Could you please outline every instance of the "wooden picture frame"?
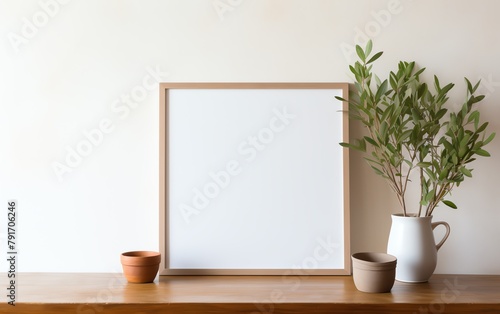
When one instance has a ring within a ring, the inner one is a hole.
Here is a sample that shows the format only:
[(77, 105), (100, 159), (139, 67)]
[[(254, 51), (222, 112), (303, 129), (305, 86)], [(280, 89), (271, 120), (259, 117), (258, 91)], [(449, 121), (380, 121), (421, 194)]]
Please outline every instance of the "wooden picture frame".
[(335, 95), (348, 99), (348, 83), (160, 83), (159, 188), (160, 251), (162, 255), (159, 275), (347, 275), (351, 274), (350, 259), (349, 180), (348, 149), (343, 148), (337, 143), (348, 140), (348, 127), (347, 104), (335, 99)]

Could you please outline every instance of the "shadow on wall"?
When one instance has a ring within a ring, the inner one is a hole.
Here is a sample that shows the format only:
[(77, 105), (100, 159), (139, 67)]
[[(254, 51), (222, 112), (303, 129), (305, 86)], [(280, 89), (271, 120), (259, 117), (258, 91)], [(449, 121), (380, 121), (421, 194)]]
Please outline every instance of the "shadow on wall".
[[(350, 208), (351, 230), (351, 253), (366, 251), (382, 252), (386, 252), (388, 238), (391, 225), (391, 214), (399, 212), (399, 204), (393, 193), (385, 180), (374, 173), (364, 158), (364, 154), (354, 150), (350, 150)], [(359, 138), (366, 133), (360, 121), (350, 120), (349, 124), (350, 139)], [(350, 84), (349, 88), (352, 90), (354, 86)]]

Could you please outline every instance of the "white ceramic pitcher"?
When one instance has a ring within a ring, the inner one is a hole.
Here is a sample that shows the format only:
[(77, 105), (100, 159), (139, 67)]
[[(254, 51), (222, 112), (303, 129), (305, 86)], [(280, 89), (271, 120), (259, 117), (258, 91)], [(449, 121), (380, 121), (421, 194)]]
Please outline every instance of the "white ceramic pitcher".
[[(409, 216), (405, 217), (399, 213), (392, 215), (392, 223), (388, 242), (387, 253), (397, 257), (396, 280), (404, 282), (426, 282), (434, 272), (437, 264), (437, 252), (449, 236), (450, 228), (446, 222), (432, 222), (432, 216), (424, 217), (413, 217)], [(440, 242), (436, 246), (433, 231), (438, 225), (443, 225), (446, 229), (446, 233)]]

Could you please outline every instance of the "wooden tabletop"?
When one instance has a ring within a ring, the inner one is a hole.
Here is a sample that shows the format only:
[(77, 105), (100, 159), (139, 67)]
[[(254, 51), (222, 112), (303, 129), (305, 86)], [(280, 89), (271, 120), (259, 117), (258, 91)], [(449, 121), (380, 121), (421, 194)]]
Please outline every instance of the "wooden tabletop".
[(1, 298), (0, 313), (183, 313), (385, 313), (500, 313), (500, 276), (458, 275), (434, 275), (428, 283), (414, 284), (396, 282), (391, 293), (377, 294), (362, 293), (355, 289), (351, 276), (160, 276), (151, 284), (128, 284), (122, 274), (52, 273), (17, 273), (16, 307), (7, 304), (4, 292)]

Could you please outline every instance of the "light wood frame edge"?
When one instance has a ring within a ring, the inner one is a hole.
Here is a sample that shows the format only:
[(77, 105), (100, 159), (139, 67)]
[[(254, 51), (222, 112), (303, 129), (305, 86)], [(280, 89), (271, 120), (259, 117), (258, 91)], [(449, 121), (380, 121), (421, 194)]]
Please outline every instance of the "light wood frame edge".
[[(342, 90), (342, 97), (347, 100), (349, 96), (349, 83), (344, 83), (160, 83), (159, 112), (159, 199), (159, 250), (162, 255), (159, 272), (160, 276), (169, 275), (288, 275), (298, 274), (317, 275), (351, 275), (350, 238), (350, 207), (349, 152), (348, 148), (343, 148), (344, 212), (344, 269), (313, 269), (309, 270), (303, 269), (298, 270), (286, 269), (169, 269), (166, 256), (169, 251), (168, 244), (166, 237), (168, 233), (168, 227), (166, 223), (168, 191), (168, 146), (166, 142), (168, 135), (168, 123), (168, 89), (338, 89)], [(345, 100), (342, 105), (343, 141), (349, 142), (349, 129), (348, 104)]]

